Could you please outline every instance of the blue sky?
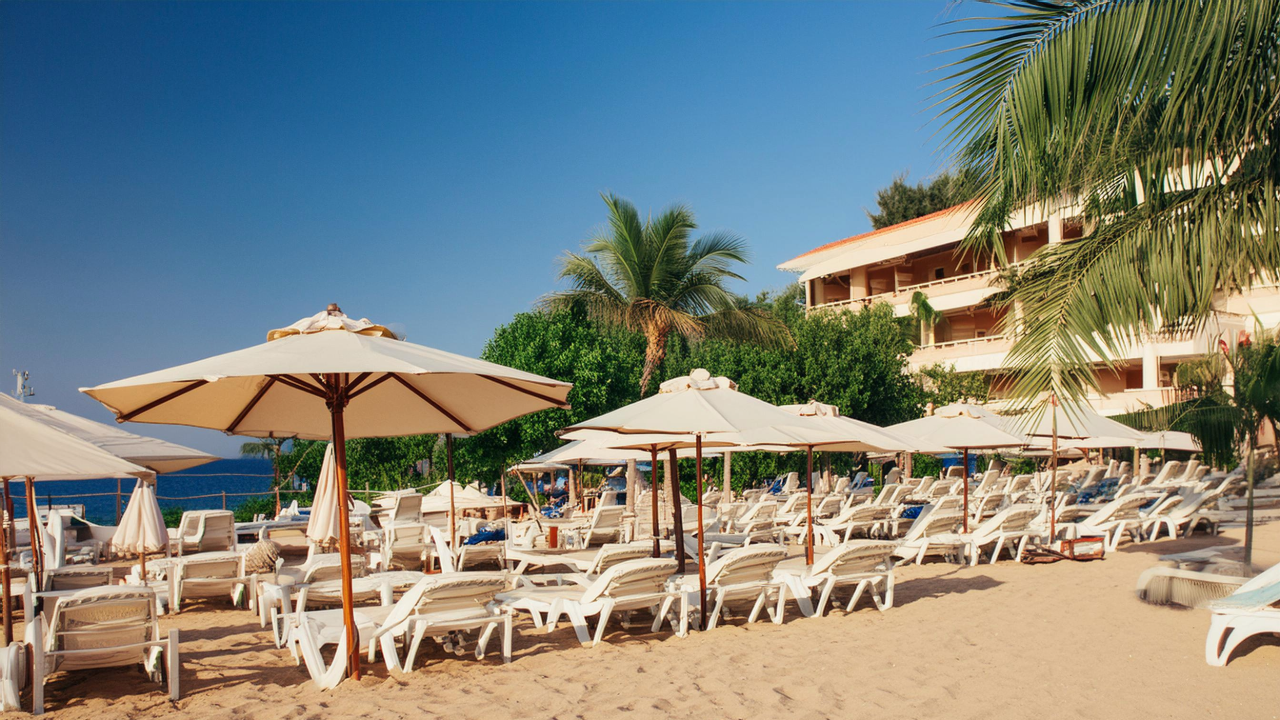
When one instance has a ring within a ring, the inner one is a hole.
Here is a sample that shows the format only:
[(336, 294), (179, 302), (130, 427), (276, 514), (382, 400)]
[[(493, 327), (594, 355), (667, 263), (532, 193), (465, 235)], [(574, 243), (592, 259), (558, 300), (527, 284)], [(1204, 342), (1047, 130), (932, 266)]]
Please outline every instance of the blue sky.
[[(875, 190), (903, 171), (925, 179), (941, 165), (928, 106), (948, 2), (684, 4), (464, 3), (2, 3), (0, 9), (0, 369), (29, 369), (39, 401), (106, 422), (110, 415), (76, 389), (262, 342), (267, 332), (337, 302), (349, 313), (397, 328), (415, 342), (476, 356), (493, 330), (555, 287), (556, 256), (578, 246), (605, 217), (599, 192), (614, 191), (645, 209), (680, 201), (692, 205), (703, 229), (731, 229), (749, 239), (754, 257), (742, 293), (779, 287), (794, 279), (773, 266), (818, 244), (866, 230)], [(240, 442), (212, 431), (137, 425), (129, 428), (229, 456)]]

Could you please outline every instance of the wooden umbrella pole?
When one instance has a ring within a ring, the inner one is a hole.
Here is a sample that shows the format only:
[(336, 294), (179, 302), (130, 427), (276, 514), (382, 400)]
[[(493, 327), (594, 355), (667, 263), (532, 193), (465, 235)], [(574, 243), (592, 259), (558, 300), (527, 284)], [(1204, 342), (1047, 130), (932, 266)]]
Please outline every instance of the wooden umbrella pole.
[[(676, 553), (678, 566), (676, 571), (680, 574), (684, 574), (686, 570), (686, 565), (683, 541), (684, 536), (682, 516), (682, 505), (680, 501), (679, 472), (677, 461), (677, 452), (673, 447), (668, 450), (667, 466), (670, 470), (669, 476), (673, 505), (673, 520), (675, 527)], [(698, 562), (701, 566), (701, 558)]]
[(969, 489), (967, 472), (969, 464), (969, 451), (967, 447), (963, 451), (962, 460), (963, 464), (962, 473), (963, 499), (963, 532), (968, 533), (969, 526), (968, 522), (969, 508)]
[(722, 496), (722, 502), (731, 502), (733, 494), (731, 483), (732, 463), (730, 451), (726, 450), (722, 453), (724, 467), (723, 467)]
[[(8, 539), (8, 532), (6, 528), (0, 527), (0, 555), (4, 565), (0, 569), (0, 582), (2, 582), (3, 596), (3, 627), (6, 646), (13, 641), (11, 596), (10, 553)], [(7, 477), (3, 480), (5, 505), (7, 509), (9, 479)], [(12, 517), (8, 516), (9, 522), (12, 523)]]
[(697, 542), (699, 558), (700, 623), (699, 628), (705, 630), (707, 626), (706, 569), (704, 542), (703, 510), (702, 501), (703, 489), (702, 466), (702, 434), (696, 434), (695, 439), (697, 516), (698, 526)]
[(25, 487), (27, 508), (29, 537), (32, 545), (37, 581), (43, 589), (44, 572), (45, 568), (43, 548), (43, 541), (38, 530), (38, 514), (36, 507), (34, 488), (34, 480), (28, 476), (25, 480)]
[(449, 495), (450, 547), (452, 552), (457, 553), (456, 515), (454, 493), (455, 478), (454, 467), (454, 451), (453, 434), (449, 432), (446, 436), (447, 464), (447, 473), (449, 485)]
[(8, 516), (9, 525), (6, 531), (9, 533), (8, 538), (8, 543), (10, 548), (16, 548), (16, 527), (14, 509), (14, 504), (11, 492), (10, 482), (10, 478), (6, 477), (3, 481), (3, 493), (4, 509)]
[(653, 558), (659, 558), (661, 553), (659, 537), (660, 533), (659, 518), (659, 489), (657, 477), (657, 447), (654, 443), (651, 447), (651, 494), (652, 516), (653, 550)]
[(348, 492), (344, 418), (343, 414), (347, 400), (342, 378), (335, 374), (330, 376), (329, 388), (330, 394), (329, 401), (332, 423), (332, 440), (335, 451), (336, 474), (338, 485), (339, 544), (341, 575), (341, 591), (348, 652), (347, 666), (351, 677), (358, 681), (360, 677), (360, 648), (355, 624), (349, 525), (347, 503)]
[(814, 561), (814, 550), (812, 504), (813, 485), (812, 481), (813, 471), (813, 445), (807, 447), (806, 499), (807, 520), (806, 531), (806, 565), (812, 565)]

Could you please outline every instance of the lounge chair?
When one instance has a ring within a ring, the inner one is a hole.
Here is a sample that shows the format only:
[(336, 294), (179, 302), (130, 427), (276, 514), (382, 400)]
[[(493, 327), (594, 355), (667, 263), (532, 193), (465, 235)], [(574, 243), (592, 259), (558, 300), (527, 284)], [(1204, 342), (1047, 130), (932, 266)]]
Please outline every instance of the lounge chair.
[(950, 509), (949, 504), (943, 505), (934, 505), (926, 506), (908, 529), (899, 543), (896, 552), (896, 556), (909, 560), (914, 558), (916, 565), (922, 564), (924, 559), (932, 550), (935, 554), (940, 551), (945, 555), (958, 557), (964, 542), (958, 539), (956, 531), (963, 522), (963, 511)]
[[(277, 647), (283, 647), (288, 641), (289, 635), (296, 622), (293, 617), (294, 610), (290, 605), (291, 592), (321, 582), (341, 579), (341, 554), (327, 553), (314, 555), (302, 567), (280, 570), (272, 581), (262, 581), (255, 577), (250, 577), (251, 593), (257, 598), (256, 605), (262, 627), (271, 624), (274, 639)], [(363, 557), (352, 556), (352, 577), (361, 577), (366, 574), (367, 566)], [(318, 595), (315, 600), (324, 602), (336, 599)], [(369, 593), (355, 599), (366, 600), (373, 596)]]
[[(720, 618), (727, 603), (750, 599), (754, 603), (747, 622), (755, 622), (772, 594), (781, 586), (773, 577), (773, 572), (786, 555), (786, 550), (783, 546), (771, 544), (755, 544), (731, 550), (707, 565), (706, 573), (708, 601), (714, 601), (714, 606), (708, 618), (707, 630), (714, 629)], [(687, 629), (688, 612), (682, 609), (682, 633)], [(780, 621), (772, 607), (768, 611), (775, 623)]]
[[(645, 558), (625, 561), (612, 566), (588, 586), (560, 586), (522, 587), (499, 595), (499, 600), (512, 609), (529, 612), (536, 627), (546, 627), (546, 632), (553, 632), (561, 615), (568, 616), (578, 639), (584, 646), (599, 645), (613, 612), (618, 611), (626, 613), (641, 609), (651, 609), (654, 615), (651, 631), (658, 632), (680, 593), (668, 585), (677, 567), (676, 560), (663, 558)], [(593, 638), (589, 633), (587, 621), (588, 616), (598, 616), (599, 620)], [(683, 637), (686, 629), (683, 621), (676, 632)]]
[(895, 507), (889, 505), (865, 504), (846, 509), (834, 518), (815, 520), (815, 540), (820, 540), (824, 545), (833, 546), (848, 541), (855, 536), (872, 537), (885, 534), (886, 526)]
[(1078, 523), (1058, 524), (1056, 528), (1059, 534), (1066, 538), (1078, 538), (1089, 535), (1099, 535), (1104, 537), (1106, 550), (1113, 553), (1126, 532), (1130, 533), (1135, 539), (1140, 539), (1141, 525), (1141, 507), (1152, 500), (1154, 495), (1144, 494), (1131, 494), (1109, 502)]
[[(836, 588), (852, 585), (856, 586), (845, 611), (852, 611), (865, 590), (869, 590), (875, 605), (880, 611), (888, 610), (893, 605), (893, 553), (896, 547), (894, 543), (874, 540), (852, 540), (830, 549), (815, 559), (813, 565), (805, 565), (802, 556), (780, 562), (774, 571), (774, 578), (782, 583), (775, 618), (778, 623), (782, 621), (787, 593), (796, 599), (804, 616), (822, 615)], [(821, 587), (817, 608), (812, 607), (812, 592)]]
[(395, 568), (428, 570), (428, 563), (431, 547), (427, 537), (427, 525), (420, 522), (406, 522), (384, 526), (381, 547), (381, 567), (385, 569)]
[(174, 541), (177, 547), (177, 554), (181, 556), (188, 553), (193, 553), (226, 550), (234, 550), (236, 546), (236, 533), (234, 523), (234, 515), (231, 511), (219, 510), (205, 510), (203, 511), (190, 511), (183, 513)]
[(1148, 568), (1139, 577), (1135, 591), (1141, 601), (1161, 605), (1177, 605), (1189, 608), (1204, 608), (1212, 601), (1231, 595), (1251, 579), (1243, 576), (1244, 565), (1236, 554), (1240, 547), (1220, 546), (1160, 556), (1161, 565)]
[[(460, 651), (457, 633), (479, 630), (475, 653), (477, 659), (482, 659), (493, 631), (499, 626), (503, 627), (503, 662), (510, 662), (512, 620), (510, 611), (503, 608), (495, 598), (508, 585), (503, 575), (492, 573), (448, 573), (427, 577), (417, 583), (393, 605), (357, 608), (355, 614), (359, 645), (368, 647), (369, 661), (375, 660), (379, 649), (389, 671), (399, 674), (410, 671), (422, 640), (429, 634), (441, 640), (448, 650)], [(299, 612), (294, 634), (297, 650), (317, 687), (327, 690), (336, 687), (346, 675), (347, 640), (342, 609)], [(321, 647), (337, 644), (333, 663), (326, 664), (321, 654)], [(398, 638), (408, 649), (402, 661), (396, 646)]]
[(1215, 666), (1225, 666), (1232, 653), (1243, 641), (1255, 635), (1266, 633), (1280, 633), (1280, 610), (1273, 606), (1280, 601), (1280, 563), (1241, 585), (1232, 595), (1211, 601), (1206, 606), (1212, 614), (1205, 647), (1206, 663)]
[(378, 521), (380, 527), (385, 528), (399, 524), (419, 524), (423, 521), (421, 508), (424, 496), (414, 490), (403, 490), (384, 494), (374, 499), (371, 511), (373, 515)]
[[(112, 567), (82, 566), (68, 566), (46, 571), (44, 589), (48, 591), (71, 590), (105, 586), (112, 584), (113, 580), (113, 571)], [(32, 582), (33, 578), (29, 577), (27, 582)]]
[[(962, 542), (971, 566), (976, 566), (980, 560), (982, 549), (991, 545), (990, 563), (994, 564), (1007, 543), (1014, 560), (1020, 561), (1026, 544), (1030, 538), (1037, 536), (1041, 533), (1032, 527), (1043, 512), (1042, 508), (1030, 505), (1020, 504), (1006, 508), (980, 524), (970, 532), (957, 535), (957, 539)], [(936, 542), (945, 543), (946, 537), (932, 540)]]
[(34, 617), (26, 626), (26, 642), (31, 648), (33, 713), (38, 715), (44, 712), (44, 685), (48, 676), (57, 671), (135, 666), (141, 662), (151, 679), (161, 683), (167, 679), (170, 700), (179, 699), (179, 667), (178, 630), (171, 629), (166, 638), (160, 634), (156, 595), (150, 588), (135, 586), (109, 586), (86, 589), (58, 599), (46, 622), (43, 615)]
[(594, 544), (623, 540), (623, 516), (626, 510), (625, 506), (619, 505), (602, 506), (595, 507), (590, 516), (573, 524), (560, 529), (560, 533), (569, 547), (585, 548)]
[(206, 598), (228, 596), (233, 604), (239, 606), (244, 601), (250, 581), (244, 574), (244, 557), (188, 558), (180, 560), (168, 571), (167, 576), (170, 585), (169, 596), (169, 608), (171, 613), (179, 613), (183, 598)]

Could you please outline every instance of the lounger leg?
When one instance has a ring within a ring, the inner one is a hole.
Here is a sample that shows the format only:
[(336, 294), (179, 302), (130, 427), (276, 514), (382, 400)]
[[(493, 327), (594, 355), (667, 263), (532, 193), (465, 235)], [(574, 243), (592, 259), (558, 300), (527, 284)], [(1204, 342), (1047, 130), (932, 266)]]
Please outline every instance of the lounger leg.
[(615, 604), (612, 599), (606, 599), (599, 613), (600, 619), (596, 631), (592, 646), (599, 645), (603, 638), (604, 633)]
[(815, 612), (809, 614), (811, 615), (823, 616), (831, 596), (835, 587), (835, 580), (833, 577), (827, 579), (824, 584), (820, 595), (818, 604)]
[[(565, 604), (563, 600), (559, 598), (554, 598), (547, 612), (545, 623), (546, 628), (545, 632), (549, 634), (554, 631), (562, 614), (566, 614)], [(535, 616), (535, 626), (538, 625), (536, 618), (536, 610), (530, 610)]]
[(565, 608), (565, 612), (569, 617), (572, 623), (577, 637), (581, 644), (585, 646), (590, 646), (591, 642), (586, 619), (580, 607), (575, 603), (570, 603)]
[(1211, 618), (1211, 623), (1207, 634), (1205, 652), (1205, 660), (1210, 666), (1224, 667), (1230, 654), (1222, 650), (1227, 633), (1232, 631), (1231, 624), (1233, 616), (1215, 614)]
[(486, 624), (479, 636), (477, 642), (475, 654), (477, 660), (483, 660), (486, 648), (492, 634), (497, 627), (500, 619), (496, 618), (494, 620)]
[(1015, 559), (1016, 562), (1021, 562), (1025, 547), (1029, 539), (1029, 535), (1023, 535), (1019, 542)]
[(761, 591), (756, 600), (748, 619), (749, 624), (757, 621), (760, 613), (766, 604), (768, 591), (766, 589)]
[(926, 555), (929, 545), (928, 541), (926, 539), (922, 544), (916, 558), (916, 565), (922, 565), (924, 559)]
[(180, 696), (179, 680), (180, 670), (179, 633), (178, 629), (171, 629), (168, 638), (168, 643), (165, 650), (170, 699), (176, 702)]
[(33, 622), (32, 663), (32, 699), (33, 705), (32, 714), (41, 715), (44, 711), (45, 658), (43, 648), (43, 632), (40, 623), (37, 619)]
[(883, 604), (878, 600), (876, 602), (878, 610), (882, 612), (893, 607), (894, 595), (894, 577), (891, 570), (885, 576), (886, 589), (885, 590)]
[(1001, 535), (998, 539), (991, 555), (990, 564), (995, 564), (1004, 546), (1005, 538)]
[(513, 616), (510, 611), (504, 611), (503, 616), (503, 655), (504, 663), (510, 663), (512, 658), (512, 642)]
[[(655, 613), (654, 621), (651, 626), (651, 632), (659, 632), (663, 623), (669, 616), (671, 606), (674, 600), (673, 596), (667, 595), (658, 608)], [(676, 629), (673, 622), (673, 630)]]
[(846, 612), (852, 612), (855, 608), (859, 599), (868, 586), (871, 586), (873, 601), (875, 600), (875, 589), (871, 580), (864, 580), (859, 582), (845, 608)]
[(724, 603), (724, 598), (722, 592), (717, 592), (717, 599), (712, 612), (708, 619), (708, 622), (706, 630), (713, 630), (715, 627), (720, 617)]

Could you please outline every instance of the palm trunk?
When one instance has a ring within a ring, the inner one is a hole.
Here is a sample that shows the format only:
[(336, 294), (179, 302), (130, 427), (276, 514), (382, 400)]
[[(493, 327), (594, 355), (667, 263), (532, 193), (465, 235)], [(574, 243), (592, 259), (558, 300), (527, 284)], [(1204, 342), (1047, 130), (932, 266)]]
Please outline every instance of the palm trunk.
[(641, 396), (646, 396), (650, 381), (653, 375), (659, 368), (665, 360), (667, 342), (670, 332), (670, 328), (653, 324), (644, 328), (646, 343), (645, 361), (640, 382)]

